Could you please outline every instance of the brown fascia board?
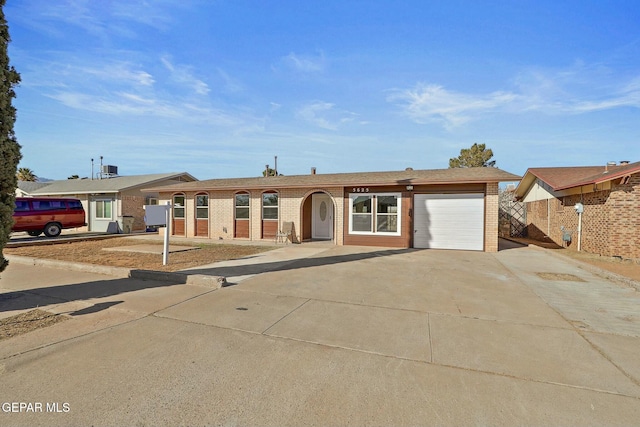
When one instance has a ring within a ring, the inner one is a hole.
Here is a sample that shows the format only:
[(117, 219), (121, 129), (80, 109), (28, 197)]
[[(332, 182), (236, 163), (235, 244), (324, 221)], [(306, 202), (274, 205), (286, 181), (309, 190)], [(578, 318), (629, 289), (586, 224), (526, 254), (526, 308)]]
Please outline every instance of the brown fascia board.
[[(319, 182), (307, 182), (290, 184), (284, 183), (275, 183), (264, 182), (253, 184), (247, 184), (230, 182), (229, 184), (207, 185), (207, 181), (198, 181), (188, 184), (192, 185), (176, 184), (171, 186), (154, 188), (153, 191), (160, 192), (183, 191), (204, 191), (264, 189), (283, 188), (346, 187), (377, 186), (418, 185), (478, 184), (479, 183), (496, 183), (508, 181), (516, 181), (522, 179), (519, 176), (506, 173), (511, 176), (505, 177), (490, 177), (471, 179), (444, 179), (414, 178), (387, 180), (379, 180), (362, 178), (349, 181), (346, 179), (331, 180)], [(246, 179), (241, 177), (239, 180)], [(300, 175), (305, 177), (308, 175)]]

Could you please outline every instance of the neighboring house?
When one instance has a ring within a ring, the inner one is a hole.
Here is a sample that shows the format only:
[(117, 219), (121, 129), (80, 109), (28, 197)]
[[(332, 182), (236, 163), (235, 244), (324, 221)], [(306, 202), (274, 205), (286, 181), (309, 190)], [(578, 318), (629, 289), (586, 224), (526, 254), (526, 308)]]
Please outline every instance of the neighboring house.
[[(577, 249), (579, 239), (581, 249), (587, 252), (608, 256), (618, 256), (630, 259), (640, 259), (640, 162), (633, 163), (621, 162), (618, 166), (613, 162), (605, 166), (529, 168), (516, 190), (516, 196), (526, 204), (527, 233), (530, 238), (541, 240), (549, 240), (572, 249)], [(574, 208), (577, 203), (583, 204), (583, 212), (580, 217)], [(564, 236), (572, 238), (570, 242), (565, 241)], [(580, 218), (580, 237), (578, 232)]]
[(410, 247), (482, 250), (492, 252), (497, 251), (498, 239), (498, 182), (517, 180), (521, 178), (499, 169), (487, 167), (432, 170), (408, 170), (393, 172), (315, 174), (315, 168), (309, 175), (207, 180), (160, 187), (154, 189), (160, 193), (160, 203), (173, 202), (172, 235), (218, 239), (246, 239), (250, 240), (273, 239), (286, 221), (293, 223), (292, 241), (330, 240), (339, 245), (364, 245), (406, 248)]
[[(30, 191), (27, 195), (42, 197), (73, 197), (81, 200), (87, 215), (87, 230), (100, 232), (120, 230), (131, 231), (145, 231), (144, 214), (144, 205), (157, 203), (159, 193), (152, 188), (156, 186), (164, 186), (177, 183), (194, 181), (197, 179), (185, 172), (181, 173), (170, 173), (128, 176), (120, 176), (98, 179), (70, 179), (47, 182), (45, 186)], [(131, 218), (132, 225), (129, 230), (122, 218)]]
[(40, 189), (48, 185), (51, 182), (41, 182), (23, 181), (19, 181), (16, 190), (16, 197), (26, 197), (30, 196), (32, 192)]

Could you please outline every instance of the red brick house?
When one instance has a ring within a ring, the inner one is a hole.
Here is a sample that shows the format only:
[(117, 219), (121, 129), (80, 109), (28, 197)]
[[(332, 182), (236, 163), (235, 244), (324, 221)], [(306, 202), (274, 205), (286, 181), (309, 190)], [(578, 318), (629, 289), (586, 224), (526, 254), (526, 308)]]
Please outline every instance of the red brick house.
[[(640, 259), (640, 162), (631, 163), (627, 162), (612, 162), (604, 166), (529, 168), (516, 189), (516, 197), (526, 204), (527, 233), (530, 238), (549, 241), (577, 250), (579, 242), (581, 250), (605, 256), (618, 256), (628, 259)], [(580, 216), (574, 207), (579, 203), (583, 206), (583, 212)], [(571, 241), (567, 241), (566, 236), (570, 236)]]

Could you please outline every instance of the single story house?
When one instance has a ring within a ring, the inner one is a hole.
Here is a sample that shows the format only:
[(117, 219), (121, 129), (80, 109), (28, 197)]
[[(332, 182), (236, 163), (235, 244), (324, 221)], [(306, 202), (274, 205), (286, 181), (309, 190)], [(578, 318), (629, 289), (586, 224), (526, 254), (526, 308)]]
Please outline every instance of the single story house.
[[(516, 189), (516, 197), (526, 204), (527, 235), (533, 239), (549, 240), (572, 249), (577, 249), (579, 240), (581, 250), (606, 256), (618, 256), (628, 259), (640, 259), (640, 162), (631, 163), (627, 162), (612, 162), (604, 166), (529, 168)], [(580, 215), (576, 207), (579, 202), (583, 211)]]
[(293, 223), (292, 241), (297, 242), (316, 240), (331, 240), (337, 245), (365, 245), (406, 248), (410, 247), (498, 251), (498, 182), (519, 180), (520, 177), (496, 168), (482, 167), (433, 170), (414, 170), (410, 168), (403, 171), (323, 174), (315, 174), (315, 167), (309, 175), (219, 179), (183, 183), (155, 188), (160, 194), (160, 204), (170, 203), (174, 206), (171, 233), (176, 236), (197, 237), (212, 239), (245, 239), (250, 240), (273, 239), (286, 221)]
[[(25, 194), (28, 188), (24, 187), (23, 195), (36, 197), (73, 197), (81, 200), (86, 213), (87, 231), (105, 232), (110, 231), (145, 231), (144, 212), (144, 204), (157, 204), (159, 193), (152, 188), (156, 186), (164, 186), (184, 182), (196, 181), (196, 178), (185, 172), (179, 173), (167, 173), (125, 176), (120, 176), (98, 179), (75, 179), (59, 180), (42, 183), (46, 185), (31, 189)], [(125, 217), (131, 220), (124, 221)]]

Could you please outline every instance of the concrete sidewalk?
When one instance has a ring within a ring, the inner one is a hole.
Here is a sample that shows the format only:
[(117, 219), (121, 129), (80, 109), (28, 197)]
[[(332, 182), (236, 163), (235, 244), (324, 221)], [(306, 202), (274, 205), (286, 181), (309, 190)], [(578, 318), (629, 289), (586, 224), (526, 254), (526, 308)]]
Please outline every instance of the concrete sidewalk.
[[(545, 252), (529, 248), (516, 248), (496, 253), (327, 246), (298, 253), (284, 246), (268, 256), (199, 268), (199, 272), (229, 273), (236, 284), (216, 291), (196, 286), (142, 282), (92, 275), (70, 277), (33, 267), (11, 265), (0, 281), (3, 294), (21, 292), (39, 300), (7, 308), (22, 298), (0, 299), (0, 315), (39, 305), (68, 312), (75, 304), (88, 310), (66, 322), (0, 343), (1, 402), (68, 402), (70, 411), (59, 413), (0, 412), (1, 425), (199, 425), (204, 424), (301, 425), (635, 425), (640, 417), (640, 371), (635, 356), (640, 350), (640, 295)], [(623, 305), (623, 311), (608, 310)]]

